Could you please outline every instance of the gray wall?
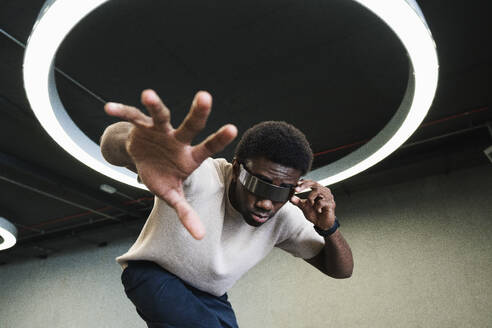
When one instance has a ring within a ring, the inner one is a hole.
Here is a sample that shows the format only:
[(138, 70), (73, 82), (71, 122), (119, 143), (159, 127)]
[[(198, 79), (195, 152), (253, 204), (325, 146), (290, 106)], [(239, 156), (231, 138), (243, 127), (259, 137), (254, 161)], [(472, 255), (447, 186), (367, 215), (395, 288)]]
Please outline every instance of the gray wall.
[[(261, 263), (243, 277), (229, 293), (241, 328), (273, 327), (492, 327), (492, 166), (484, 166), (375, 189), (356, 192), (350, 195), (336, 194), (338, 216), (342, 225), (342, 231), (352, 248), (355, 260), (355, 270), (352, 279), (336, 280), (325, 277), (303, 261), (276, 250)], [(119, 281), (121, 270), (113, 259), (131, 245), (132, 240), (111, 243), (107, 248), (94, 248), (57, 255), (47, 259), (11, 264), (0, 267), (0, 281), (3, 295), (0, 299), (0, 327), (145, 327), (126, 298)]]

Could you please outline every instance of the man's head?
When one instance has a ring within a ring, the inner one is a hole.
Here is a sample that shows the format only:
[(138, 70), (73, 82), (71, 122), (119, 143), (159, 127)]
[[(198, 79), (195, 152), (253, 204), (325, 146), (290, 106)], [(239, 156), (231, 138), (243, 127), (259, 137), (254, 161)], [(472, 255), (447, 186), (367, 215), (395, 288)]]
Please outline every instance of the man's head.
[[(285, 122), (267, 121), (256, 125), (246, 131), (237, 145), (233, 165), (233, 182), (230, 192), (230, 199), (236, 209), (241, 212), (246, 222), (251, 225), (258, 226), (264, 223), (276, 213), (290, 197), (284, 197), (286, 189), (295, 187), (300, 177), (309, 171), (312, 162), (313, 154), (305, 135), (295, 127)], [(246, 180), (253, 183), (245, 185)], [(269, 189), (272, 196), (268, 197)], [(259, 183), (261, 188), (257, 187)]]
[(235, 159), (239, 162), (243, 162), (249, 159), (264, 157), (271, 161), (282, 165), (300, 170), (302, 175), (306, 174), (310, 170), (313, 158), (313, 154), (308, 141), (303, 133), (298, 129), (292, 125), (281, 121), (266, 121), (255, 125), (247, 130), (241, 138), (235, 150)]

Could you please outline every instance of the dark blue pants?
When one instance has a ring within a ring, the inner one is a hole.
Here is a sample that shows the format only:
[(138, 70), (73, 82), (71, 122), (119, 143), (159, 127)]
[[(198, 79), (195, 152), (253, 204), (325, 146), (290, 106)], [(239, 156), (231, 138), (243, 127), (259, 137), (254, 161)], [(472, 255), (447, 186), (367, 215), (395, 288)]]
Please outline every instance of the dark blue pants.
[(225, 294), (219, 297), (203, 292), (186, 284), (180, 279), (153, 262), (145, 261), (130, 261), (127, 268), (123, 271), (121, 278), (126, 294), (136, 307), (138, 313), (146, 322), (149, 328), (194, 328), (203, 327), (209, 328), (238, 327), (234, 312)]

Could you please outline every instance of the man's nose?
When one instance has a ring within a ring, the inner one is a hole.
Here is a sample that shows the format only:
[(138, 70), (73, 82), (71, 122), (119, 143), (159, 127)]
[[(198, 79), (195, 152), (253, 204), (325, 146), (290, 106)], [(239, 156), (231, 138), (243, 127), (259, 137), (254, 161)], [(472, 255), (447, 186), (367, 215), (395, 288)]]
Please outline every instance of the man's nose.
[(273, 204), (271, 200), (267, 199), (259, 199), (261, 200), (257, 200), (255, 206), (258, 208), (262, 209), (266, 211), (271, 211), (273, 208)]

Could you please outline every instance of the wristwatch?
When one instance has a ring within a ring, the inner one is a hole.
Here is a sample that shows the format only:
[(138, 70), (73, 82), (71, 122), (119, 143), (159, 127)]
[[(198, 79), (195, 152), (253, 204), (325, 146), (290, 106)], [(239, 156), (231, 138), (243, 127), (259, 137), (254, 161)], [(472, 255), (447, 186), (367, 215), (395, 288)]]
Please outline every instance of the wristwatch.
[(340, 224), (337, 218), (335, 218), (335, 221), (333, 225), (330, 229), (326, 230), (324, 230), (319, 227), (315, 225), (314, 224), (314, 228), (318, 234), (324, 237), (327, 237), (333, 234), (340, 226)]

